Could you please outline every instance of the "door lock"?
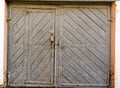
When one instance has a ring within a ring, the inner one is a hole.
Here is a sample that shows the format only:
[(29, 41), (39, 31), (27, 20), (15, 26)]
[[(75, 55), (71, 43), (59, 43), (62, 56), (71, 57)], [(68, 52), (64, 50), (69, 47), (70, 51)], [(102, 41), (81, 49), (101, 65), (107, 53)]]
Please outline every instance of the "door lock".
[(50, 39), (51, 43), (51, 47), (54, 47), (54, 33), (51, 33)]

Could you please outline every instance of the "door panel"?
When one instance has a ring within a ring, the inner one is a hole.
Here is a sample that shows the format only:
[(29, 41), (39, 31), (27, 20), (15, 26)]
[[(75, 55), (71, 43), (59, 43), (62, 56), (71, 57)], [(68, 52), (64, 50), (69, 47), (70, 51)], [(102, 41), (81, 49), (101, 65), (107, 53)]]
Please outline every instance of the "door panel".
[[(29, 10), (28, 16), (29, 22), (29, 29), (28, 27), (29, 31), (29, 59), (27, 60), (28, 62), (28, 80), (26, 81), (27, 83), (48, 84), (53, 84), (53, 72), (54, 74), (53, 70), (54, 68), (53, 69), (54, 63), (53, 63), (54, 61), (54, 46), (53, 48), (51, 44), (55, 41), (51, 42), (51, 36), (55, 37), (54, 36), (54, 29), (55, 15), (55, 10), (41, 9), (35, 9), (31, 10), (33, 9)], [(51, 34), (52, 32), (53, 34)]]
[(109, 83), (109, 38), (108, 18), (108, 8), (106, 7), (101, 8), (97, 7), (77, 7), (79, 8), (75, 7), (76, 8), (71, 7), (67, 8), (68, 7), (64, 7), (62, 12), (63, 14), (63, 16), (61, 16), (62, 26), (61, 28), (62, 32), (62, 47), (60, 49), (60, 59), (62, 59), (60, 63), (61, 63), (59, 67), (59, 72), (61, 78), (59, 78), (61, 87), (62, 86), (79, 85), (83, 86), (87, 85), (88, 86), (92, 85), (93, 86), (107, 86)]

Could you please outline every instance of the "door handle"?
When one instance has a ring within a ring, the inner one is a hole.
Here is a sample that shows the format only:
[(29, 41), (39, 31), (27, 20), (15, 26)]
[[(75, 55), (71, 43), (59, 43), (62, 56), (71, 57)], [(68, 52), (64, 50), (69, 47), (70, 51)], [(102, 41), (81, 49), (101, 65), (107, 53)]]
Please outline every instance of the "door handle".
[(51, 43), (51, 47), (54, 47), (54, 33), (51, 33), (50, 39)]
[(52, 43), (53, 41), (54, 43), (54, 36), (55, 35), (51, 34), (51, 39), (50, 37)]

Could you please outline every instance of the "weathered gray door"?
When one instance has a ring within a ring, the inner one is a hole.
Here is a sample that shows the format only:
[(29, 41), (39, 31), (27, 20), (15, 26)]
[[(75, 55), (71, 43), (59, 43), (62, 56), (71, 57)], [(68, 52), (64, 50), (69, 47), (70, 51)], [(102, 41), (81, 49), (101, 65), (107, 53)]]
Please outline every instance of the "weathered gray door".
[(109, 55), (110, 51), (109, 47), (110, 43), (109, 24), (109, 6), (103, 6), (68, 6), (62, 5), (64, 6), (34, 6), (32, 7), (28, 5), (28, 7), (22, 6), (16, 6), (12, 5), (10, 9), (10, 17), (13, 19), (9, 23), (9, 31), (8, 54), (8, 72), (10, 72), (10, 86), (38, 86), (36, 87), (45, 86), (52, 86), (59, 87), (57, 86), (64, 87), (62, 86), (71, 87), (75, 87), (75, 86), (79, 87), (86, 86), (92, 88), (96, 87), (97, 88), (108, 88), (109, 84), (109, 63), (110, 59)]

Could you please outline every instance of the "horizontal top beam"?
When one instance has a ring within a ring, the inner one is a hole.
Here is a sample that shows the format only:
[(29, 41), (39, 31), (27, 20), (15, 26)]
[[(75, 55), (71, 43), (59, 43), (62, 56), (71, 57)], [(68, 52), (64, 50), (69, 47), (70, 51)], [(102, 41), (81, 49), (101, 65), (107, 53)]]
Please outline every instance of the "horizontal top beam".
[(35, 2), (38, 1), (36, 2), (41, 1), (79, 1), (86, 2), (90, 2), (94, 1), (95, 2), (107, 2), (118, 1), (116, 0), (5, 0), (8, 1), (21, 2), (25, 2), (23, 1), (27, 2), (31, 2), (29, 1), (34, 2)]

